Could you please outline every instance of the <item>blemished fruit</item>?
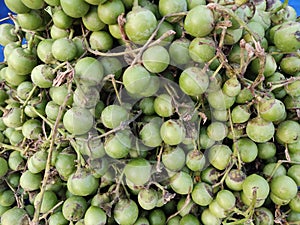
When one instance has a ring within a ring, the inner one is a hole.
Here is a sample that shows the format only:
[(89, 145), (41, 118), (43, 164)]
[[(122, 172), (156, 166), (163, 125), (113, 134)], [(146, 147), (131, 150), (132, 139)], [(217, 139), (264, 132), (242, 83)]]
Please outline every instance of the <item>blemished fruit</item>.
[(296, 10), (285, 2), (278, 0), (269, 1), (227, 0), (216, 1), (190, 0), (3, 0), (4, 4), (13, 12), (0, 19), (0, 43), (3, 47), (4, 60), (0, 64), (0, 216), (2, 225), (60, 225), (100, 225), (109, 224), (132, 225), (154, 225), (287, 224), (299, 224), (300, 218), (299, 174), (300, 170), (300, 68), (299, 64), (300, 28)]

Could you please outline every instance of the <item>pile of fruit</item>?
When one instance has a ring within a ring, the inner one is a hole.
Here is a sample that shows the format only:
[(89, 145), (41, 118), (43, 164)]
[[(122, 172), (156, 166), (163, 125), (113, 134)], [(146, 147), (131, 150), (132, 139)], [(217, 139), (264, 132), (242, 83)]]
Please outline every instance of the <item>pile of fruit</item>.
[[(112, 224), (131, 225), (185, 225), (300, 224), (300, 96), (300, 23), (295, 11), (286, 1), (274, 0), (56, 0), (4, 0), (11, 12), (0, 26), (0, 44), (4, 46), (5, 61), (0, 64), (0, 116), (0, 213), (2, 225), (40, 224), (59, 225), (69, 224), (84, 225)], [(5, 23), (9, 18), (14, 24)]]

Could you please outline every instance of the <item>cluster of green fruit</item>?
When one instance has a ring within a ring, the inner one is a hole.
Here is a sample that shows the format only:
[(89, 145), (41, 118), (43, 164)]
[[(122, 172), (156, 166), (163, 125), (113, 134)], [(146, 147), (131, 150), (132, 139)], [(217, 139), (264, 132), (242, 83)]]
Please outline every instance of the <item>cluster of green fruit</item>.
[(77, 224), (163, 225), (274, 224), (300, 224), (300, 218), (300, 104), (300, 24), (294, 9), (285, 2), (261, 0), (37, 0), (5, 0), (7, 7), (16, 14), (7, 15), (15, 24), (4, 23), (0, 25), (0, 44), (4, 46), (5, 62), (0, 64), (1, 87), (0, 92), (0, 213), (2, 225), (47, 224), (52, 225)]

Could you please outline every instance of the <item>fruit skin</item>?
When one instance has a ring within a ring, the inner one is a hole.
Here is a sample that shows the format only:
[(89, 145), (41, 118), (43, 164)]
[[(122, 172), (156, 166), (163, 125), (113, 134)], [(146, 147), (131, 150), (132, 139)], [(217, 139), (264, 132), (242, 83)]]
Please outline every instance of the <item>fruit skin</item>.
[(213, 199), (213, 192), (212, 187), (208, 184), (204, 182), (200, 182), (195, 185), (191, 195), (194, 202), (199, 205), (202, 206), (206, 206), (210, 204)]
[(297, 142), (300, 138), (300, 126), (298, 122), (296, 121), (288, 120), (284, 120), (286, 121), (281, 122), (278, 127), (276, 133), (276, 138), (281, 142), (289, 144)]
[(87, 210), (84, 217), (84, 224), (87, 225), (105, 225), (107, 220), (107, 217), (105, 213), (101, 208), (94, 206), (90, 206)]
[[(204, 37), (211, 33), (211, 32), (214, 28), (214, 16), (212, 11), (205, 6), (201, 5), (194, 7), (193, 9), (189, 11), (184, 21), (184, 28), (188, 34), (189, 34), (195, 37)], [(198, 16), (201, 15), (201, 17)]]
[(289, 201), (297, 195), (298, 188), (297, 185), (293, 179), (286, 175), (280, 175), (282, 176), (277, 176), (273, 178), (270, 184), (270, 189), (273, 194), (280, 199)]
[(147, 70), (153, 73), (159, 73), (164, 71), (168, 66), (170, 62), (170, 57), (168, 51), (163, 47), (159, 45), (155, 46), (153, 46), (146, 49), (142, 56), (142, 58), (143, 64)]
[(67, 111), (64, 115), (63, 120), (64, 127), (68, 130), (67, 131), (75, 135), (81, 135), (86, 133), (93, 127), (94, 119), (92, 115), (87, 109), (78, 107), (75, 106)]
[(182, 72), (179, 79), (179, 85), (183, 92), (191, 96), (198, 96), (204, 93), (207, 89), (209, 85), (209, 79), (205, 71), (202, 69), (198, 67), (189, 67)]
[(110, 25), (115, 24), (117, 24), (117, 20), (118, 16), (125, 12), (125, 8), (124, 5), (121, 0), (110, 0), (112, 1), (108, 1), (103, 4), (99, 4), (98, 7), (98, 15), (101, 21), (102, 21), (106, 24)]
[(278, 28), (274, 34), (274, 40), (275, 46), (279, 49), (284, 52), (293, 52), (298, 51), (296, 50), (300, 48), (300, 40), (299, 36), (300, 28), (300, 24), (297, 22), (288, 22), (284, 23)]
[(226, 168), (230, 161), (232, 153), (232, 150), (226, 145), (221, 144), (217, 144), (215, 145), (209, 149), (208, 155), (208, 159), (211, 164), (216, 168), (219, 170), (223, 170)]
[(152, 166), (151, 166), (150, 162), (145, 159), (141, 158), (137, 158), (129, 161), (126, 165), (124, 169), (124, 173), (127, 179), (134, 183), (136, 185), (143, 185), (147, 183), (150, 179), (151, 175), (151, 170)]
[(178, 172), (173, 176), (170, 179), (170, 185), (173, 190), (177, 193), (183, 195), (190, 193), (193, 189), (193, 182), (191, 177), (189, 174), (182, 171)]
[(150, 73), (142, 66), (138, 64), (135, 65), (130, 67), (129, 67), (124, 71), (123, 76), (123, 82), (125, 87), (128, 92), (133, 94), (137, 94), (142, 92), (148, 87), (150, 79)]
[(138, 217), (139, 210), (137, 205), (133, 200), (129, 199), (120, 199), (115, 206), (113, 213), (114, 218), (118, 224), (127, 225), (129, 225), (134, 224)]
[(68, 190), (73, 194), (79, 196), (87, 196), (92, 194), (95, 193), (99, 185), (99, 181), (91, 174), (81, 169), (82, 170), (78, 170), (69, 177), (67, 183)]
[(185, 136), (185, 131), (184, 127), (175, 120), (170, 119), (163, 123), (160, 129), (160, 134), (163, 141), (167, 144), (171, 145), (175, 145), (180, 144), (183, 140)]
[(87, 203), (85, 199), (83, 197), (79, 196), (71, 196), (65, 200), (62, 207), (62, 211), (64, 218), (70, 221), (77, 221), (84, 217), (84, 215), (87, 209)]
[(256, 174), (252, 174), (248, 176), (247, 176), (243, 183), (242, 188), (243, 186), (243, 193), (251, 200), (253, 196), (254, 191), (253, 193), (254, 188), (256, 188), (256, 194), (257, 200), (262, 200), (266, 199), (269, 194), (270, 190), (270, 188), (268, 182), (262, 177)]
[(275, 128), (273, 123), (271, 122), (266, 121), (260, 117), (257, 117), (247, 122), (246, 132), (249, 138), (255, 142), (260, 143), (266, 142), (268, 141), (274, 136), (275, 132)]
[[(187, 2), (184, 0), (160, 0), (158, 6), (160, 15), (163, 16), (165, 16), (169, 14), (183, 12), (187, 10)], [(175, 22), (177, 22), (183, 17), (179, 16), (174, 16), (170, 17), (167, 17), (166, 20), (172, 23)]]
[(136, 8), (135, 8), (126, 15), (126, 22), (124, 27), (125, 31), (126, 34), (131, 41), (138, 44), (144, 44), (148, 39), (151, 35), (155, 29), (157, 25), (157, 21), (155, 16), (151, 11), (144, 8), (138, 7)]
[(86, 2), (83, 0), (60, 0), (60, 4), (64, 12), (69, 16), (75, 18), (80, 18), (84, 16), (88, 11), (90, 7), (90, 5)]
[(21, 208), (14, 207), (6, 211), (6, 212), (2, 214), (1, 219), (1, 224), (4, 225), (13, 225), (11, 224), (18, 225), (29, 225), (30, 223), (25, 210)]

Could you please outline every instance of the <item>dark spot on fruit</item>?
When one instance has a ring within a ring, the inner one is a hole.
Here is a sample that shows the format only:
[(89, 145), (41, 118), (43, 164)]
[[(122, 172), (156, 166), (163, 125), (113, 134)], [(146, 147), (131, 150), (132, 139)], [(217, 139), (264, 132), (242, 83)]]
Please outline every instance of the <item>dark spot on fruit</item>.
[(298, 40), (296, 41), (300, 41), (300, 31), (296, 31), (295, 34), (295, 38)]

